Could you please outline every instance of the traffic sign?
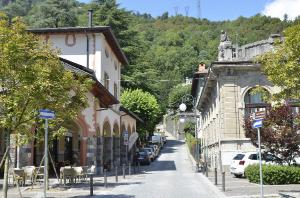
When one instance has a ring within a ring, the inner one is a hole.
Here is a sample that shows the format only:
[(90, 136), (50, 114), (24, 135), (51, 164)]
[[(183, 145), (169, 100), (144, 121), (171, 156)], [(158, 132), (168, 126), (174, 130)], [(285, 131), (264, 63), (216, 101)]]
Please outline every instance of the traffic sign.
[(54, 111), (53, 111), (46, 109), (42, 109), (40, 110), (39, 111), (39, 117), (42, 118), (47, 119), (51, 119), (55, 117), (55, 115)]
[(255, 112), (254, 117), (255, 120), (260, 120), (265, 118), (265, 113), (266, 115), (265, 111), (257, 111), (259, 112)]
[(262, 120), (256, 120), (254, 121), (252, 126), (254, 127), (252, 128), (258, 128), (262, 127)]
[(124, 141), (124, 145), (128, 145), (128, 138), (129, 140), (128, 135), (128, 131), (124, 131), (123, 133)]

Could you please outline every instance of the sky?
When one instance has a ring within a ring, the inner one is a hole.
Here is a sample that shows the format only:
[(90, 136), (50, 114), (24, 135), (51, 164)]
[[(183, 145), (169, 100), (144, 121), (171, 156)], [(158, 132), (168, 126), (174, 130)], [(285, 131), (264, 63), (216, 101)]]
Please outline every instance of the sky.
[[(171, 15), (179, 14), (191, 16), (196, 17), (206, 18), (213, 21), (228, 20), (234, 20), (240, 16), (249, 17), (255, 15), (259, 13), (265, 15), (279, 18), (283, 19), (284, 14), (287, 14), (289, 19), (292, 20), (297, 16), (300, 15), (300, 0), (121, 0), (117, 0), (117, 3), (120, 4), (120, 7), (130, 11), (142, 13), (148, 13), (155, 17), (162, 15), (164, 12), (168, 12), (170, 16)], [(79, 0), (82, 2), (90, 2), (90, 0)], [(199, 5), (198, 1), (200, 1), (200, 12), (198, 12)]]

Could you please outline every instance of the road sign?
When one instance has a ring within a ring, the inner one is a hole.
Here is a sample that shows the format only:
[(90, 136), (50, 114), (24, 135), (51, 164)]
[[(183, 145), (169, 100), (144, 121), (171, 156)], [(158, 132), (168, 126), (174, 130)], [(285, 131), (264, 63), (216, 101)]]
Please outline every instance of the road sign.
[(54, 111), (49, 110), (45, 109), (41, 109), (40, 111), (39, 109), (39, 117), (42, 118), (47, 119), (51, 119), (55, 117), (55, 115)]
[(265, 113), (266, 115), (265, 111), (257, 111), (259, 112), (255, 112), (254, 119), (256, 120), (260, 120), (265, 118)]
[(128, 135), (128, 131), (124, 131), (123, 133), (124, 141), (124, 145), (128, 145), (128, 138), (129, 140)]
[(252, 126), (254, 127), (252, 128), (258, 128), (262, 127), (262, 120), (256, 120), (254, 121)]

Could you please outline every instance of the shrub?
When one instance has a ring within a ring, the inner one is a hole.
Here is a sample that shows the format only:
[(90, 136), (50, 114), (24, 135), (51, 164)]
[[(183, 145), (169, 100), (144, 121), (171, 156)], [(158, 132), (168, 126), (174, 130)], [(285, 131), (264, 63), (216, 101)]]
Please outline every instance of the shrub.
[[(266, 184), (272, 185), (285, 184), (300, 184), (300, 167), (289, 166), (269, 165), (264, 165), (262, 166), (263, 178), (263, 183)], [(259, 164), (254, 164), (256, 165), (249, 165), (245, 170), (245, 174), (249, 181), (255, 183), (260, 183)]]

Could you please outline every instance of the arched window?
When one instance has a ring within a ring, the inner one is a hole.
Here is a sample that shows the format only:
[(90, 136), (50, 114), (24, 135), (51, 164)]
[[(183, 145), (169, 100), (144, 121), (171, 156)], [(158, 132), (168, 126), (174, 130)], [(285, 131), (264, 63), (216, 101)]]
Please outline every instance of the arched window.
[(113, 134), (114, 136), (119, 137), (120, 135), (119, 127), (118, 124), (115, 123), (113, 129)]
[(105, 122), (103, 126), (103, 136), (106, 137), (110, 137), (111, 135), (111, 128), (109, 122)]
[(269, 95), (269, 93), (268, 91), (264, 89), (263, 92), (253, 92), (253, 88), (249, 90), (248, 90), (246, 94), (245, 95), (244, 99), (245, 107), (245, 116), (247, 116), (252, 113), (259, 111), (262, 111), (266, 109), (266, 107), (270, 106), (270, 104), (265, 101), (264, 100), (264, 94)]

